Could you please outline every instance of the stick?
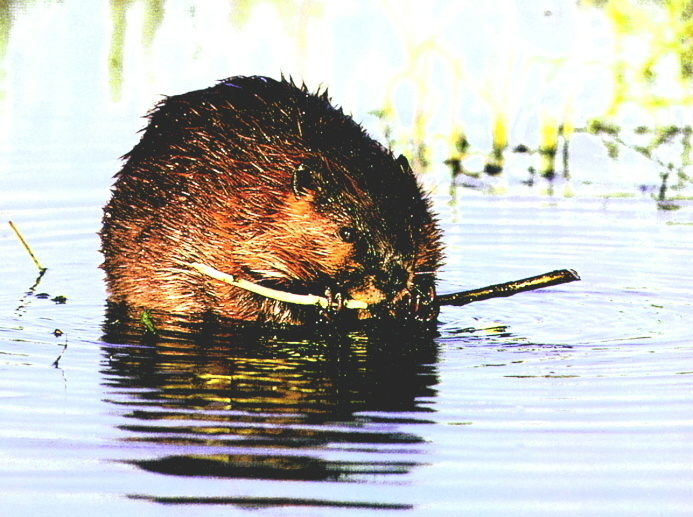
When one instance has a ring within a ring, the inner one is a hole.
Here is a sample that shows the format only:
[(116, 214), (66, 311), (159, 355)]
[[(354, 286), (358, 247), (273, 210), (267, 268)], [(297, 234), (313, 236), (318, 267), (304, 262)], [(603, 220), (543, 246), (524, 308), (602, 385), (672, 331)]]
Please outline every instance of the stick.
[[(212, 278), (266, 297), (289, 303), (305, 305), (318, 305), (326, 309), (329, 304), (327, 298), (315, 295), (301, 295), (273, 289), (251, 282), (237, 278), (200, 263), (189, 263), (188, 265), (199, 272)], [(367, 308), (367, 303), (351, 299), (344, 302), (344, 307), (352, 309)]]
[(497, 297), (507, 297), (518, 293), (580, 280), (580, 278), (576, 271), (564, 269), (554, 271), (541, 275), (531, 277), (516, 281), (493, 285), (478, 289), (437, 296), (436, 301), (441, 305), (462, 306), (471, 303)]
[(63, 331), (59, 329), (55, 329), (53, 332), (54, 337), (59, 337), (65, 335), (65, 342), (63, 346), (63, 349), (51, 366), (58, 368), (59, 364), (60, 361), (65, 353), (68, 346), (68, 344), (67, 337)]
[[(439, 305), (446, 305), (461, 306), (470, 303), (497, 297), (506, 297), (522, 292), (579, 280), (581, 279), (574, 270), (567, 270), (563, 269), (517, 281), (494, 285), (479, 289), (437, 296), (435, 300)], [(234, 277), (209, 266), (199, 263), (187, 263), (188, 266), (207, 276), (217, 280), (249, 291), (270, 298), (289, 303), (308, 305), (318, 305), (324, 308), (328, 307), (329, 301), (325, 297), (314, 295), (300, 295), (265, 287), (258, 284)], [(360, 301), (349, 299), (344, 301), (344, 307), (351, 309), (364, 309), (368, 307), (367, 303)]]
[(42, 275), (46, 270), (40, 263), (32, 251), (30, 247), (18, 229), (12, 221), (8, 221), (10, 226), (26, 250), (29, 254), (36, 266), (39, 270)]

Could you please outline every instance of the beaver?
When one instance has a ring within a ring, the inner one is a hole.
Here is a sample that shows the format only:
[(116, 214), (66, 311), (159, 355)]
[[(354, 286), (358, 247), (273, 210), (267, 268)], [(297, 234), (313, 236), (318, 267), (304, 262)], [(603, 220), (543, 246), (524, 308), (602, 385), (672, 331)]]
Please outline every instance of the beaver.
[[(236, 76), (222, 81), (211, 87), (165, 98), (147, 114), (148, 123), (140, 140), (125, 157), (103, 215), (102, 251), (110, 304), (174, 314), (210, 314), (233, 320), (302, 325), (320, 321), (379, 319), (435, 321), (435, 276), (441, 262), (440, 231), (429, 202), (404, 156), (395, 157), (340, 108), (333, 106), (326, 90), (311, 93), (291, 79)], [(292, 293), (322, 295), (329, 301), (327, 307), (296, 305), (272, 299), (218, 281), (189, 266), (195, 262), (260, 285)], [(361, 309), (344, 309), (345, 298), (364, 302)]]

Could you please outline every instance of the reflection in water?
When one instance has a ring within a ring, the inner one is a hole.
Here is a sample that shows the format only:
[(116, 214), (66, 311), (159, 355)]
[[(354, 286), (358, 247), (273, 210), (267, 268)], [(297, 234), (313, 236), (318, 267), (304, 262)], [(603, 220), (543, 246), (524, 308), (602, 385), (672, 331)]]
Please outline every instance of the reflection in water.
[[(194, 332), (170, 329), (154, 343), (148, 336), (107, 325), (105, 356), (103, 374), (111, 402), (127, 408), (124, 415), (129, 422), (119, 427), (128, 433), (125, 441), (157, 445), (158, 457), (128, 461), (145, 470), (169, 475), (274, 480), (353, 482), (371, 482), (378, 477), (408, 473), (420, 463), (414, 458), (423, 438), (402, 428), (429, 422), (420, 414), (433, 411), (421, 399), (435, 396), (437, 348), (432, 338), (364, 330), (343, 335), (298, 334), (296, 330), (228, 329), (199, 328)], [(335, 505), (335, 501), (310, 502), (316, 505)], [(249, 502), (232, 499), (226, 502), (245, 505)], [(378, 503), (366, 503), (370, 507), (384, 507)], [(309, 504), (298, 499), (289, 504)], [(270, 500), (253, 504), (274, 504)]]
[[(114, 101), (120, 101), (123, 79), (124, 59), (126, 40), (128, 12), (133, 5), (133, 0), (111, 0), (112, 32), (110, 50), (108, 59), (109, 67), (109, 75), (112, 97)], [(148, 58), (155, 35), (163, 21), (164, 17), (164, 0), (145, 0), (144, 19), (142, 23), (142, 35), (144, 50)]]

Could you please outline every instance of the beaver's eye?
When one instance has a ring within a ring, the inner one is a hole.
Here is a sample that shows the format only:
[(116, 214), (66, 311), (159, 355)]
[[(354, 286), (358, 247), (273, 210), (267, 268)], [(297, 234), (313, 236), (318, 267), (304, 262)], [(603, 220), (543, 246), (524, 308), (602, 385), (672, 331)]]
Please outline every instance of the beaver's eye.
[(345, 242), (350, 243), (354, 243), (357, 239), (357, 232), (355, 228), (351, 227), (342, 227), (339, 231), (339, 235), (341, 239)]

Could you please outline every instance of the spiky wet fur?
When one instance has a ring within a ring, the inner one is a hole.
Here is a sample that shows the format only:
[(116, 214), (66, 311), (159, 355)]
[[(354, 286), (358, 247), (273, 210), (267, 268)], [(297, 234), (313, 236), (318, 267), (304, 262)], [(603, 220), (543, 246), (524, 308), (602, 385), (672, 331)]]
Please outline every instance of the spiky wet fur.
[(439, 231), (427, 201), (404, 157), (396, 158), (339, 109), (332, 106), (326, 92), (314, 94), (288, 80), (277, 81), (263, 77), (233, 77), (206, 89), (166, 98), (148, 114), (149, 122), (139, 143), (126, 156), (123, 168), (117, 175), (112, 198), (104, 210), (102, 236), (103, 266), (112, 303), (179, 314), (214, 313), (231, 319), (303, 324), (324, 316), (314, 307), (299, 307), (267, 299), (205, 277), (184, 264), (198, 262), (263, 285), (299, 293), (323, 294), (327, 289), (372, 303), (374, 309), (358, 311), (358, 318), (405, 315), (399, 306), (406, 303), (425, 275), (428, 286), (441, 260)]

